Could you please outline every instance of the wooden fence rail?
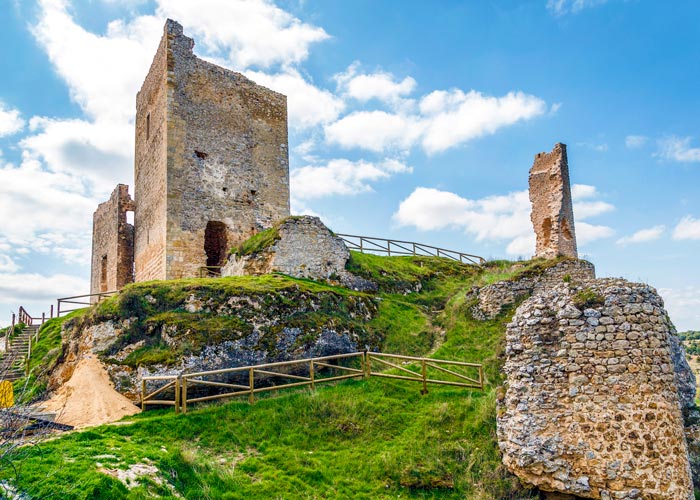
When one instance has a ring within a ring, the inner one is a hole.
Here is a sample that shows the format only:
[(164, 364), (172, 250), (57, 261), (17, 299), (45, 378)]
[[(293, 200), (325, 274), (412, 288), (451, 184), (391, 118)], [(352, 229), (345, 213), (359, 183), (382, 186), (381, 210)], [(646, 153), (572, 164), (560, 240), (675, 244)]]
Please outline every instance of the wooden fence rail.
[(479, 256), (432, 246), (414, 242), (345, 234), (335, 234), (342, 239), (350, 250), (355, 250), (364, 253), (370, 253), (387, 254), (388, 256), (397, 255), (423, 256), (442, 257), (468, 264), (481, 265), (487, 261), (484, 258)]
[[(98, 303), (104, 299), (119, 293), (118, 289), (117, 290), (109, 291), (91, 294), (59, 298), (57, 300), (57, 317), (59, 317), (63, 314), (67, 314), (76, 310)], [(83, 307), (72, 307), (78, 305)]]
[[(380, 377), (414, 381), (422, 384), (422, 394), (427, 393), (428, 384), (445, 385), (484, 390), (483, 366), (479, 364), (370, 352), (356, 352), (346, 354), (215, 370), (175, 375), (141, 377), (142, 410), (148, 405), (174, 405), (176, 413), (186, 413), (189, 404), (247, 395), (249, 403), (254, 403), (256, 393), (307, 386), (313, 390), (318, 384), (354, 378)], [(197, 395), (192, 393), (198, 386), (218, 388), (226, 391), (218, 394)], [(386, 366), (403, 374), (388, 373), (377, 369), (377, 365)], [(212, 377), (220, 377), (226, 380), (234, 375), (243, 380), (229, 381), (206, 380)], [(149, 383), (163, 383), (151, 392), (147, 392)], [(172, 389), (172, 398), (164, 400), (163, 395)], [(459, 373), (456, 369), (469, 370), (474, 373)], [(273, 383), (279, 378), (287, 380), (280, 384)], [(353, 366), (344, 366), (339, 362), (350, 362)], [(444, 378), (439, 378), (431, 372), (439, 372)], [(444, 365), (458, 368), (447, 369)]]

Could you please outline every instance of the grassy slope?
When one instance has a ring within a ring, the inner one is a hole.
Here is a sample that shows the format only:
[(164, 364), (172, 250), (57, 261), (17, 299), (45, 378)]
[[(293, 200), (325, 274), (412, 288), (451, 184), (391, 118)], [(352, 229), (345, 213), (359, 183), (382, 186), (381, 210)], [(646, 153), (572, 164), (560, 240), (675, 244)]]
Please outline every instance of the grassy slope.
[[(186, 498), (443, 498), (510, 499), (518, 487), (502, 468), (495, 438), (495, 393), (502, 380), (500, 372), (504, 325), (510, 315), (508, 311), (494, 321), (479, 322), (469, 319), (467, 293), (472, 286), (508, 276), (504, 263), (482, 272), (432, 259), (388, 258), (353, 255), (353, 271), (376, 278), (382, 287), (380, 313), (371, 326), (386, 333), (385, 351), (425, 352), (435, 347), (423, 337), (441, 339), (433, 357), (483, 362), (489, 386), (484, 392), (442, 387), (431, 388), (429, 395), (421, 396), (416, 383), (375, 379), (348, 382), (310, 392), (300, 391), (266, 398), (251, 406), (243, 402), (198, 407), (183, 417), (172, 414), (172, 410), (151, 411), (134, 418), (134, 424), (101, 427), (44, 443), (41, 447), (23, 449), (14, 462), (20, 465), (17, 476), (5, 466), (0, 474), (35, 498), (133, 498), (172, 497), (172, 488)], [(130, 491), (112, 477), (98, 471), (101, 467), (126, 469), (131, 463), (154, 463), (169, 488), (147, 479)], [(415, 286), (419, 281), (423, 291), (406, 295), (392, 293), (398, 282)]]

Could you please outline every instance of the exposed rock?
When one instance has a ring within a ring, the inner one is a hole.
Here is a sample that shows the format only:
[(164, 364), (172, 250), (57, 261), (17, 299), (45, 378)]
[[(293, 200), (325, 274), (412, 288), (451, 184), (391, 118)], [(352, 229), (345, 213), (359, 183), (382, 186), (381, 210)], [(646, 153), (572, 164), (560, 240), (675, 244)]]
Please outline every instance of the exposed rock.
[(595, 499), (645, 498), (677, 500), (693, 498), (691, 477), (682, 408), (692, 399), (690, 380), (695, 380), (684, 358), (678, 355), (676, 333), (655, 290), (646, 285), (611, 279), (590, 281), (577, 287), (563, 284), (532, 296), (519, 307), (507, 330), (506, 364), (507, 390), (499, 402), (498, 436), (504, 464), (524, 481), (543, 490)]
[[(150, 295), (135, 294), (156, 311), (167, 310), (164, 316), (153, 315), (145, 318), (114, 319), (91, 318), (67, 323), (64, 333), (65, 343), (59, 365), (52, 373), (49, 389), (54, 390), (70, 379), (76, 366), (87, 356), (98, 353), (117, 391), (138, 402), (140, 396), (140, 378), (146, 375), (169, 375), (352, 352), (362, 349), (378, 347), (379, 339), (362, 326), (377, 313), (377, 302), (375, 298), (361, 294), (341, 294), (328, 291), (312, 292), (295, 287), (224, 294), (203, 287), (184, 294), (176, 302), (160, 303), (171, 298), (156, 298)], [(154, 353), (170, 352), (166, 361), (147, 361), (135, 363), (128, 357), (143, 347)], [(188, 304), (195, 312), (186, 312)], [(137, 300), (126, 296), (122, 300)]]
[(342, 285), (351, 289), (365, 291), (375, 291), (378, 287), (373, 283), (350, 273), (344, 269), (350, 257), (349, 251), (341, 238), (334, 235), (321, 221), (318, 217), (306, 216), (296, 216), (285, 219), (277, 228), (279, 237), (272, 245), (250, 255), (238, 256), (232, 255), (222, 271), (222, 276), (259, 275), (277, 272), (296, 277), (321, 280)]
[(515, 304), (525, 298), (538, 291), (558, 285), (565, 281), (575, 283), (595, 278), (595, 268), (593, 264), (584, 260), (566, 259), (546, 269), (541, 273), (523, 276), (518, 279), (501, 281), (484, 287), (475, 291), (478, 298), (478, 304), (470, 311), (476, 319), (491, 319), (497, 316), (503, 308)]

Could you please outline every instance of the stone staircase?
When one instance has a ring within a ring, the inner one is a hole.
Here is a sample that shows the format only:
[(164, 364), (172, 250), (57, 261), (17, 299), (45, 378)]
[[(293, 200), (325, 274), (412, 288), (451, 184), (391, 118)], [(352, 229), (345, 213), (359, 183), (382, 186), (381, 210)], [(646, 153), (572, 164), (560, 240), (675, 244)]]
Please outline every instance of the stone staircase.
[(5, 380), (14, 381), (24, 376), (25, 372), (25, 362), (29, 354), (29, 344), (31, 339), (35, 337), (41, 325), (28, 325), (23, 329), (21, 333), (12, 339), (9, 344), (8, 349), (0, 358), (0, 379)]

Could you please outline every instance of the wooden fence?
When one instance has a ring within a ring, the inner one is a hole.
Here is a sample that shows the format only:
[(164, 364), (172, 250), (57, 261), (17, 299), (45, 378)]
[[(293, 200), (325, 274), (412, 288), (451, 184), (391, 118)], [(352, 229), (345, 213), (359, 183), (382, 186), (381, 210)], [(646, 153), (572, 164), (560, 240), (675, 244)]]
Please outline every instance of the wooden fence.
[(399, 255), (443, 257), (463, 263), (478, 265), (483, 265), (486, 261), (484, 258), (479, 256), (413, 242), (345, 234), (335, 234), (342, 239), (350, 250), (354, 250), (365, 253), (387, 254), (388, 256)]
[[(163, 405), (174, 406), (176, 413), (186, 413), (189, 404), (247, 395), (249, 403), (253, 403), (257, 393), (307, 386), (313, 390), (319, 384), (353, 378), (383, 377), (418, 382), (422, 384), (422, 394), (427, 393), (428, 384), (445, 385), (484, 390), (483, 366), (479, 364), (370, 352), (355, 352), (345, 354), (192, 373), (187, 374), (143, 377), (141, 382), (142, 410), (148, 405)], [(197, 395), (193, 393), (198, 387), (217, 388), (224, 392), (216, 394)], [(147, 392), (149, 383), (162, 384), (151, 392)], [(387, 367), (402, 374), (381, 371), (377, 366)], [(458, 369), (466, 370), (472, 373), (459, 373)], [(172, 393), (172, 397), (166, 399), (164, 395)], [(434, 371), (442, 375), (443, 379), (438, 378)], [(339, 363), (348, 363), (352, 366), (345, 366)], [(206, 380), (213, 377), (220, 380)]]
[[(92, 294), (79, 295), (79, 296), (66, 297), (57, 299), (57, 317), (59, 317), (63, 314), (67, 314), (76, 310), (98, 303), (104, 299), (119, 293), (118, 289), (113, 291), (109, 291)], [(76, 305), (79, 305), (83, 307), (73, 307)]]

